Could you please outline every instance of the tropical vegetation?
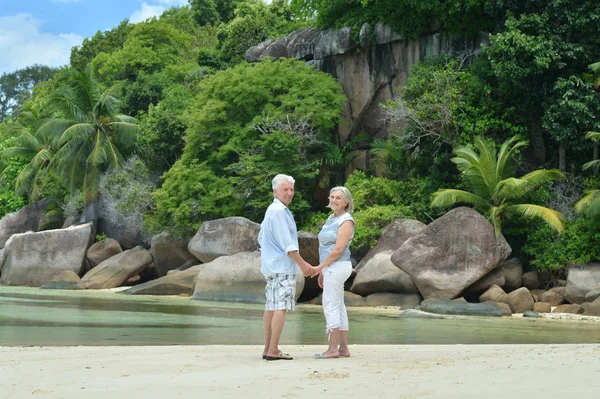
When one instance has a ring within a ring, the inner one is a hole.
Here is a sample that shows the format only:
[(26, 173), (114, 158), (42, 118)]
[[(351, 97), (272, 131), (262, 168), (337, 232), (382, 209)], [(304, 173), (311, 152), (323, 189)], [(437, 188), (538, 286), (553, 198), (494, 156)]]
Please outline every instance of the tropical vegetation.
[[(49, 214), (77, 215), (84, 205), (100, 200), (115, 221), (142, 224), (151, 233), (167, 230), (189, 237), (207, 219), (236, 215), (259, 221), (271, 197), (269, 181), (276, 172), (295, 175), (298, 190), (292, 207), (301, 229), (317, 229), (323, 215), (327, 186), (346, 184), (356, 197), (354, 253), (359, 257), (374, 245), (385, 224), (402, 216), (428, 223), (456, 205), (472, 206), (488, 218), (528, 266), (544, 270), (559, 270), (571, 262), (600, 261), (596, 249), (600, 205), (598, 135), (600, 128), (600, 3), (589, 0), (484, 1), (394, 0), (278, 0), (267, 3), (260, 0), (189, 0), (189, 6), (170, 8), (159, 17), (134, 24), (126, 20), (114, 28), (96, 34), (72, 49), (69, 67), (33, 66), (0, 76), (0, 215), (12, 212), (36, 200), (54, 198)], [(303, 60), (268, 59), (250, 64), (243, 59), (247, 48), (307, 27), (330, 28), (349, 27), (353, 38), (373, 37), (379, 22), (390, 26), (399, 37), (417, 38), (427, 34), (451, 35), (467, 42), (482, 31), (488, 39), (480, 50), (460, 56), (423, 57), (410, 68), (410, 78), (399, 87), (385, 86), (394, 97), (381, 105), (381, 115), (398, 130), (388, 137), (365, 137), (358, 131), (347, 137), (340, 133), (341, 109), (348, 104), (338, 81)]]

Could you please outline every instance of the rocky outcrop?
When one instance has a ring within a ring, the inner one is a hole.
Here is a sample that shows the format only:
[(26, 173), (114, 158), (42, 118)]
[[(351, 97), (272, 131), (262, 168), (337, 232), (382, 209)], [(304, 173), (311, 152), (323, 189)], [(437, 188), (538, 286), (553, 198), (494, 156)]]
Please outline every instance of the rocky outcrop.
[(64, 229), (16, 234), (12, 235), (6, 243), (0, 267), (1, 272), (0, 283), (4, 285), (14, 285), (38, 287), (49, 281), (58, 274), (66, 270), (70, 270), (79, 275), (81, 271), (86, 251), (90, 238), (92, 227), (90, 223)]
[(584, 302), (587, 293), (600, 287), (600, 263), (589, 263), (591, 264), (580, 265), (571, 265), (568, 269), (567, 282), (564, 294), (564, 299), (573, 304), (580, 304)]
[(89, 289), (102, 289), (113, 288), (121, 286), (124, 282), (140, 273), (152, 263), (152, 258), (149, 251), (139, 246), (116, 255), (104, 261), (84, 275), (82, 279), (83, 284)]
[[(228, 256), (222, 256), (208, 263), (200, 265), (193, 293), (192, 299), (216, 301), (265, 303), (265, 279), (260, 270), (260, 254), (257, 250), (253, 252), (243, 252)], [(296, 300), (302, 291), (304, 284), (304, 278), (300, 272), (297, 276), (296, 295)]]
[(420, 304), (422, 299), (420, 295), (416, 294), (402, 294), (388, 293), (382, 292), (384, 293), (376, 293), (369, 295), (365, 298), (365, 302), (366, 306), (390, 306), (399, 307), (403, 309), (413, 309)]
[(168, 271), (176, 269), (183, 265), (188, 261), (193, 260), (198, 264), (197, 259), (188, 249), (189, 240), (177, 239), (166, 233), (162, 233), (152, 237), (150, 252), (152, 256), (158, 275), (162, 277), (166, 275)]
[(40, 226), (44, 219), (45, 208), (47, 204), (48, 200), (43, 200), (26, 206), (15, 212), (5, 215), (0, 221), (0, 248), (4, 248), (7, 241), (13, 234), (25, 233), (29, 231), (36, 232), (39, 230)]
[(80, 278), (76, 273), (71, 270), (64, 270), (64, 271), (55, 276), (49, 281), (43, 284), (40, 288), (43, 289), (50, 289), (73, 290), (80, 290), (85, 288)]
[(401, 294), (417, 294), (418, 291), (416, 286), (409, 275), (391, 262), (391, 256), (407, 239), (421, 232), (425, 227), (424, 223), (414, 220), (402, 219), (392, 223), (385, 228), (375, 247), (370, 250), (357, 266), (357, 274), (351, 287), (351, 291), (362, 296), (366, 296), (371, 294), (387, 292)]
[(454, 38), (442, 32), (434, 32), (415, 39), (408, 40), (392, 32), (390, 28), (381, 24), (377, 24), (373, 27), (366, 25), (362, 26), (359, 44), (352, 40), (352, 32), (347, 28), (336, 30), (319, 30), (314, 28), (299, 30), (276, 40), (269, 40), (247, 50), (245, 57), (250, 62), (258, 61), (265, 57), (286, 57), (307, 60), (321, 70), (330, 74), (340, 82), (348, 100), (342, 115), (345, 123), (340, 126), (339, 131), (342, 142), (360, 132), (364, 132), (376, 138), (388, 137), (398, 126), (385, 123), (379, 104), (395, 97), (397, 88), (405, 83), (414, 64), (425, 57), (435, 55), (446, 54), (451, 56), (478, 53), (482, 43), (487, 41), (487, 34), (483, 33), (473, 38)]
[(510, 255), (511, 249), (502, 235), (496, 238), (493, 227), (482, 215), (470, 208), (458, 207), (432, 222), (419, 234), (409, 239), (392, 255), (391, 260), (394, 264), (410, 275), (424, 298), (456, 298), (467, 287), (482, 278)]
[(463, 293), (464, 296), (469, 296), (473, 295), (478, 296), (494, 285), (499, 287), (503, 287), (506, 281), (503, 272), (498, 268), (496, 268), (479, 280), (474, 283), (470, 286), (465, 289)]
[(250, 252), (258, 250), (258, 234), (260, 229), (260, 225), (245, 218), (241, 217), (229, 217), (203, 222), (197, 233), (190, 241), (188, 245), (189, 251), (201, 261), (207, 263), (212, 261), (221, 256), (227, 256), (242, 252)]

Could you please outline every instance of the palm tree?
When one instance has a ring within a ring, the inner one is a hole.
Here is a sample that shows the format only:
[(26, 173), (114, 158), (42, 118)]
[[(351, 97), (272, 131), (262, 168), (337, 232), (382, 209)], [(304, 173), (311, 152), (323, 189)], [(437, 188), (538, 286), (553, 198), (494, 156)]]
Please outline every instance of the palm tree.
[(44, 118), (41, 112), (33, 107), (26, 106), (21, 109), (16, 123), (10, 125), (7, 131), (9, 139), (9, 147), (0, 152), (0, 162), (2, 169), (2, 177), (4, 177), (9, 160), (16, 158), (26, 160), (27, 164), (19, 173), (13, 183), (17, 193), (22, 194), (26, 193), (30, 201), (38, 200), (41, 193), (41, 180), (48, 173), (50, 163), (59, 147), (58, 140), (60, 136), (41, 128), (44, 122)]
[(132, 149), (135, 141), (137, 127), (134, 118), (118, 113), (120, 101), (117, 96), (118, 85), (102, 91), (89, 67), (84, 70), (67, 70), (58, 76), (57, 88), (50, 101), (50, 106), (61, 117), (49, 120), (40, 129), (60, 135), (58, 142), (60, 148), (53, 157), (52, 162), (68, 187), (72, 192), (82, 189), (85, 204), (97, 200), (100, 174), (109, 168), (119, 168), (123, 161), (122, 152)]
[(514, 177), (515, 169), (513, 154), (520, 148), (528, 145), (527, 141), (515, 136), (504, 142), (498, 151), (494, 148), (493, 144), (480, 137), (475, 137), (475, 149), (463, 146), (453, 149), (456, 157), (451, 159), (462, 173), (462, 177), (465, 184), (471, 191), (452, 189), (445, 189), (439, 190), (432, 195), (431, 207), (448, 207), (458, 203), (471, 204), (493, 224), (496, 235), (500, 234), (503, 220), (516, 216), (523, 216), (527, 218), (541, 218), (558, 232), (563, 231), (563, 215), (559, 212), (539, 205), (518, 203), (518, 201), (545, 183), (565, 177), (558, 169), (546, 170), (536, 170), (518, 178)]
[[(589, 217), (595, 217), (600, 216), (600, 189), (595, 189), (586, 191), (583, 197), (576, 203), (574, 208), (577, 213), (582, 213)], [(583, 171), (592, 168), (597, 169), (600, 164), (599, 158), (586, 163), (582, 167)], [(600, 141), (600, 132), (587, 132), (585, 137), (596, 142)]]

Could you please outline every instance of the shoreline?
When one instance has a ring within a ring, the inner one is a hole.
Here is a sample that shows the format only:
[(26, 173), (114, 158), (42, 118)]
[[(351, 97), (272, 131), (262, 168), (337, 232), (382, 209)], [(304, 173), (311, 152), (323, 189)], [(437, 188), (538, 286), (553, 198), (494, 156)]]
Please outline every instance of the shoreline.
[(4, 378), (0, 398), (26, 398), (36, 395), (41, 397), (90, 398), (170, 397), (196, 394), (210, 398), (292, 398), (339, 397), (412, 398), (483, 398), (534, 397), (561, 398), (567, 395), (571, 397), (595, 397), (600, 389), (600, 344), (542, 345), (350, 345), (352, 358), (316, 360), (310, 357), (324, 350), (325, 345), (282, 345), (281, 349), (291, 354), (295, 359), (269, 362), (260, 359), (262, 345), (123, 347), (0, 347), (0, 372)]

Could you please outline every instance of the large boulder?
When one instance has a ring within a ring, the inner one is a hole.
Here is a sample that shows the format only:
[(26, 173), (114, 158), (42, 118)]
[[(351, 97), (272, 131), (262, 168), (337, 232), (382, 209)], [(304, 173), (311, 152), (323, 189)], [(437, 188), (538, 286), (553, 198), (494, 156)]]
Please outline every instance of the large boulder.
[(201, 261), (207, 263), (212, 261), (221, 256), (231, 255), (242, 252), (250, 252), (258, 250), (258, 236), (260, 229), (260, 225), (245, 218), (241, 217), (229, 217), (203, 222), (198, 231), (188, 244), (189, 251)]
[[(318, 237), (310, 232), (300, 231), (298, 233), (299, 252), (303, 259), (311, 265), (316, 266), (319, 264), (319, 248)], [(298, 300), (301, 302), (305, 302), (313, 299), (317, 297), (322, 293), (322, 289), (318, 285), (318, 281), (317, 276), (313, 278), (306, 278), (303, 290)]]
[(376, 293), (369, 295), (365, 298), (365, 302), (366, 306), (374, 307), (377, 306), (389, 306), (400, 307), (403, 309), (413, 309), (418, 306), (421, 302), (422, 298), (419, 294), (402, 294), (388, 293), (383, 292), (379, 293)]
[(534, 300), (530, 291), (526, 287), (522, 287), (509, 293), (505, 296), (501, 302), (507, 303), (510, 307), (513, 313), (522, 313), (529, 310), (532, 310), (534, 306)]
[(49, 289), (72, 290), (80, 290), (85, 289), (80, 278), (76, 273), (71, 270), (64, 270), (59, 274), (55, 276), (49, 281), (43, 284), (40, 288), (43, 289)]
[(199, 269), (203, 265), (195, 265), (183, 271), (173, 272), (167, 275), (145, 283), (139, 284), (121, 292), (122, 294), (139, 295), (179, 295), (184, 294), (191, 295), (193, 291), (196, 279), (198, 275)]
[(506, 281), (503, 273), (499, 268), (495, 268), (479, 280), (472, 284), (464, 290), (463, 295), (468, 297), (473, 296), (479, 296), (491, 287), (494, 286), (503, 287)]
[(44, 219), (45, 210), (48, 200), (42, 200), (26, 206), (15, 212), (7, 214), (0, 220), (0, 248), (4, 248), (7, 240), (14, 234), (23, 233), (30, 231), (35, 232), (39, 231), (40, 226)]
[(418, 294), (417, 288), (410, 276), (391, 262), (391, 256), (407, 239), (419, 233), (425, 228), (424, 224), (415, 220), (401, 219), (392, 223), (385, 228), (375, 247), (372, 248), (356, 267), (357, 273), (350, 290), (354, 293), (365, 296), (375, 293), (386, 292), (402, 294)]
[(522, 282), (523, 270), (521, 262), (518, 258), (510, 258), (505, 261), (501, 262), (498, 267), (502, 272), (505, 279), (505, 283), (503, 287), (506, 292), (509, 292), (521, 287), (522, 287)]
[[(260, 251), (236, 253), (230, 256), (221, 256), (211, 262), (200, 265), (193, 292), (192, 299), (216, 301), (261, 303), (265, 303), (265, 279), (260, 270)], [(297, 300), (304, 286), (304, 276), (298, 272), (296, 288), (296, 298)]]
[(585, 301), (585, 297), (587, 293), (600, 287), (600, 263), (589, 263), (591, 264), (580, 265), (571, 265), (568, 267), (567, 282), (564, 294), (564, 299), (573, 304), (581, 304)]
[(542, 293), (539, 297), (539, 302), (546, 302), (553, 306), (557, 306), (561, 305), (564, 301), (565, 287), (554, 287)]
[(127, 250), (104, 261), (89, 271), (82, 277), (82, 281), (86, 288), (91, 289), (103, 289), (119, 287), (130, 278), (139, 274), (152, 263), (152, 258), (149, 251), (140, 246)]
[(183, 265), (188, 261), (193, 260), (197, 263), (197, 259), (188, 249), (189, 240), (181, 239), (176, 238), (167, 233), (162, 233), (152, 237), (150, 252), (152, 256), (158, 275), (162, 277), (166, 275), (168, 271), (176, 269)]
[(38, 287), (49, 281), (58, 274), (66, 270), (70, 270), (79, 275), (81, 272), (86, 251), (92, 231), (92, 224), (87, 224), (75, 226), (65, 229), (50, 230), (39, 232), (31, 232), (12, 235), (7, 241), (0, 266), (1, 273), (0, 284), (5, 285), (14, 285)]
[[(356, 36), (347, 28), (336, 30), (319, 30), (314, 28), (299, 30), (276, 40), (268, 40), (248, 49), (244, 57), (251, 62), (258, 61), (266, 57), (288, 57), (307, 60), (316, 68), (333, 76), (341, 85), (348, 100), (342, 112), (342, 119), (346, 122), (340, 125), (338, 134), (343, 142), (361, 132), (376, 138), (387, 138), (399, 127), (397, 123), (391, 123), (385, 117), (379, 104), (384, 103), (395, 95), (395, 88), (404, 85), (409, 76), (413, 65), (426, 57), (440, 55), (459, 56), (463, 54), (472, 54), (480, 52), (481, 43), (488, 40), (487, 34), (480, 34), (475, 37), (458, 39), (451, 34), (437, 31), (414, 39), (408, 39), (394, 32), (387, 26), (378, 23), (372, 28), (365, 26), (358, 42), (351, 39)], [(357, 157), (354, 162), (358, 163), (368, 157)]]
[(432, 222), (419, 234), (409, 239), (392, 255), (391, 262), (410, 275), (424, 298), (456, 298), (466, 288), (486, 275), (510, 255), (511, 249), (502, 235), (496, 238), (493, 225), (472, 208), (458, 207)]
[(89, 247), (86, 253), (86, 257), (89, 263), (89, 267), (88, 270), (94, 267), (113, 256), (123, 252), (121, 246), (117, 240), (110, 238), (106, 238), (102, 240), (95, 243)]

